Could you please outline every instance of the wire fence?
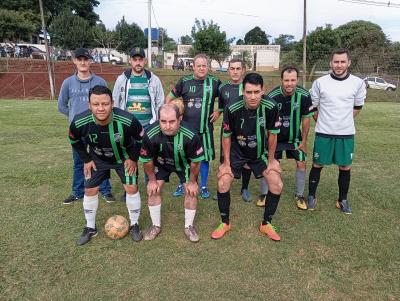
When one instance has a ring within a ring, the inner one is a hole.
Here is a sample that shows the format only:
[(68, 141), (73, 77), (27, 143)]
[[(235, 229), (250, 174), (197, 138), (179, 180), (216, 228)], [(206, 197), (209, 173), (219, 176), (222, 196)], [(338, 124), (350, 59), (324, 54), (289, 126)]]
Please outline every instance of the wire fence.
[[(47, 62), (43, 60), (0, 58), (0, 99), (50, 99), (50, 89), (47, 66)], [(368, 56), (363, 55), (352, 57), (352, 73), (362, 78), (369, 76), (379, 77), (389, 84), (399, 87), (400, 81), (400, 64), (400, 52), (397, 57), (392, 55)], [(329, 53), (325, 52), (313, 52), (308, 54), (307, 71), (307, 81), (304, 87), (309, 88), (313, 80), (325, 74), (329, 73)], [(63, 81), (75, 72), (75, 67), (71, 61), (52, 61), (51, 64), (56, 98), (60, 90)], [(128, 66), (124, 66), (112, 65), (108, 63), (94, 63), (90, 66), (92, 71), (103, 78), (109, 83), (109, 87), (112, 88), (116, 79)], [(165, 92), (168, 93), (178, 80), (184, 75), (189, 73), (189, 71), (180, 71), (160, 69), (155, 69), (154, 71), (161, 79)], [(301, 68), (300, 59), (293, 50), (289, 52), (281, 52), (280, 59), (280, 66), (281, 68), (287, 65), (295, 65)], [(280, 84), (280, 70), (272, 72), (261, 72), (264, 78), (266, 91)], [(228, 75), (217, 71), (216, 75), (223, 81), (228, 79)], [(399, 100), (398, 88), (393, 94), (393, 99)]]

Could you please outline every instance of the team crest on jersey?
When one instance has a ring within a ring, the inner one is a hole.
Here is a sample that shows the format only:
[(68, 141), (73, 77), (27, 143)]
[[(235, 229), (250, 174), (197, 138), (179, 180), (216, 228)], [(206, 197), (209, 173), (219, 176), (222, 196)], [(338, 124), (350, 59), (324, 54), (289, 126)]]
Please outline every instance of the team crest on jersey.
[(183, 149), (182, 145), (180, 144), (177, 145), (177, 150), (180, 151)]
[(188, 108), (192, 108), (194, 105), (194, 99), (189, 99), (188, 102)]
[(255, 148), (257, 146), (257, 142), (255, 141), (250, 141), (248, 144), (249, 148)]
[(290, 122), (286, 120), (285, 120), (282, 125), (284, 126), (282, 127), (289, 127), (290, 126)]
[(314, 153), (314, 159), (318, 159), (319, 157), (319, 153), (315, 152)]
[(115, 142), (120, 142), (121, 138), (121, 135), (118, 133), (114, 133), (114, 138)]
[(259, 120), (259, 125), (264, 127), (265, 125), (265, 121), (263, 117), (259, 117), (258, 122)]

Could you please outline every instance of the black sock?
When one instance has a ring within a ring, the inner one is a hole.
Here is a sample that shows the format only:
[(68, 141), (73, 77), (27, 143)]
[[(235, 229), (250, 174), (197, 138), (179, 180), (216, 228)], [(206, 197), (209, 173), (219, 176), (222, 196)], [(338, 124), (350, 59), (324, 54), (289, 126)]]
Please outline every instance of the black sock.
[(280, 195), (277, 195), (269, 191), (268, 192), (266, 199), (266, 203), (264, 212), (264, 216), (262, 224), (264, 225), (270, 222), (271, 222), (272, 218), (275, 213), (277, 209), (280, 197)]
[(350, 170), (339, 170), (338, 180), (339, 192), (339, 201), (346, 200), (347, 200), (347, 196), (349, 188), (350, 182)]
[(242, 186), (241, 190), (242, 192), (245, 188), (247, 191), (249, 183), (251, 175), (251, 169), (242, 168)]
[(318, 184), (320, 179), (320, 175), (322, 168), (323, 167), (319, 167), (317, 168), (313, 166), (310, 172), (309, 179), (309, 195), (316, 197), (315, 196)]
[(225, 193), (223, 193), (217, 192), (218, 205), (222, 222), (228, 224), (229, 224), (229, 215), (230, 201), (231, 201), (230, 197), (230, 193), (229, 191)]

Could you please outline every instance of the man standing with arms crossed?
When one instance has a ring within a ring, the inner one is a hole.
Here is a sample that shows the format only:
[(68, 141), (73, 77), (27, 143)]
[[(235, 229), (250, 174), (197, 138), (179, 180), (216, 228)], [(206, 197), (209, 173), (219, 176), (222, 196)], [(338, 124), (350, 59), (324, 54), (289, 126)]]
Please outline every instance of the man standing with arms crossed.
[(338, 181), (339, 193), (336, 203), (336, 208), (347, 215), (352, 213), (347, 197), (350, 183), (350, 172), (354, 151), (354, 139), (355, 131), (354, 118), (358, 115), (364, 104), (366, 96), (366, 89), (364, 81), (357, 77), (350, 74), (349, 68), (351, 65), (348, 49), (337, 49), (332, 54), (330, 60), (331, 73), (315, 80), (310, 91), (313, 105), (318, 108), (318, 112), (313, 116), (317, 123), (315, 129), (316, 135), (314, 144), (313, 159), (313, 164), (309, 178), (309, 194), (307, 200), (308, 211), (316, 209), (316, 192), (319, 181), (322, 168), (326, 165), (334, 164), (338, 165), (339, 169)]
[[(187, 122), (194, 131), (199, 134), (203, 144), (205, 160), (201, 162), (200, 173), (201, 177), (200, 194), (203, 199), (209, 198), (210, 194), (207, 187), (207, 183), (209, 170), (209, 164), (215, 157), (213, 130), (214, 130), (213, 124), (218, 118), (220, 114), (219, 110), (214, 112), (214, 103), (219, 94), (218, 88), (221, 83), (219, 79), (209, 74), (208, 73), (209, 58), (204, 54), (199, 54), (194, 57), (194, 74), (181, 78), (166, 98), (166, 103), (170, 103), (173, 99), (181, 97), (184, 103), (184, 110), (183, 121)], [(178, 196), (183, 195), (184, 191), (182, 182), (177, 188), (173, 195)], [(218, 109), (222, 109), (221, 104)]]
[(99, 185), (106, 179), (110, 177), (110, 170), (114, 169), (120, 178), (126, 192), (126, 204), (130, 219), (130, 230), (131, 238), (135, 241), (140, 241), (142, 237), (138, 223), (140, 212), (141, 202), (137, 184), (137, 163), (140, 145), (144, 132), (142, 126), (134, 116), (118, 108), (113, 108), (112, 93), (108, 88), (98, 85), (91, 89), (89, 96), (89, 109), (76, 116), (70, 125), (69, 138), (70, 142), (84, 163), (85, 183), (85, 192), (83, 206), (87, 226), (75, 244), (80, 245), (86, 244), (93, 237), (97, 235), (96, 216), (98, 205), (98, 197)]
[(303, 210), (307, 209), (307, 205), (304, 196), (306, 169), (307, 138), (310, 126), (310, 117), (313, 116), (315, 109), (312, 105), (310, 94), (304, 88), (297, 85), (299, 72), (297, 67), (289, 66), (281, 70), (281, 85), (273, 89), (267, 96), (276, 101), (278, 106), (281, 125), (277, 146), (275, 154), (275, 159), (279, 160), (283, 158), (283, 152), (285, 151), (287, 159), (294, 159), (296, 163), (296, 170), (295, 174), (296, 190), (294, 194), (295, 201), (298, 208)]
[[(258, 73), (248, 73), (243, 80), (243, 95), (240, 100), (228, 106), (224, 113), (222, 147), (224, 154), (224, 162), (219, 166), (218, 181), (218, 205), (222, 222), (211, 234), (212, 239), (221, 239), (231, 228), (229, 215), (230, 201), (230, 188), (234, 178), (240, 178), (243, 166), (247, 164), (253, 172), (256, 178), (265, 178), (269, 188), (263, 219), (259, 230), (275, 241), (279, 241), (280, 237), (270, 222), (277, 209), (283, 185), (280, 177), (281, 169), (278, 162), (274, 157), (280, 123), (277, 104), (271, 99), (263, 98), (263, 79)], [(266, 135), (268, 131), (269, 138), (267, 143)]]
[(198, 188), (197, 179), (199, 172), (200, 163), (204, 158), (203, 148), (200, 139), (197, 134), (192, 131), (185, 122), (181, 122), (182, 118), (178, 106), (171, 104), (164, 104), (160, 109), (160, 120), (152, 126), (144, 136), (142, 146), (140, 153), (140, 159), (143, 163), (145, 171), (149, 178), (147, 187), (149, 212), (152, 222), (152, 226), (144, 233), (144, 240), (153, 240), (161, 231), (161, 192), (165, 182), (169, 182), (169, 177), (172, 172), (176, 173), (183, 184), (184, 182), (185, 196), (184, 204), (185, 210), (185, 225), (184, 232), (187, 238), (192, 242), (199, 242), (199, 235), (193, 225), (196, 212)]
[[(78, 72), (64, 80), (60, 92), (58, 100), (58, 110), (68, 117), (70, 123), (76, 115), (88, 109), (88, 100), (89, 90), (96, 85), (101, 85), (107, 87), (107, 83), (100, 77), (90, 71), (91, 59), (92, 59), (88, 50), (84, 48), (78, 48), (75, 52), (75, 56), (73, 62)], [(78, 152), (72, 147), (73, 161), (73, 170), (72, 191), (70, 195), (64, 200), (63, 204), (70, 204), (75, 201), (83, 198), (84, 194), (84, 163), (80, 158)], [(108, 203), (114, 202), (115, 199), (111, 192), (111, 186), (109, 181), (107, 178), (100, 186), (100, 191)]]

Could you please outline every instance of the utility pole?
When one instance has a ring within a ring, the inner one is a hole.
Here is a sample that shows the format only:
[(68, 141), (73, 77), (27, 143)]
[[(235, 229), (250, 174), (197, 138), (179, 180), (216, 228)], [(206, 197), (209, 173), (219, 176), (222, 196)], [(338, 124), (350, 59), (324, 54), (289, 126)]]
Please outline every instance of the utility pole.
[(152, 4), (152, 0), (148, 0), (148, 51), (147, 55), (148, 61), (148, 67), (151, 68), (152, 66), (151, 44), (152, 44), (151, 29), (151, 14)]
[(42, 0), (39, 0), (40, 12), (41, 16), (42, 28), (44, 36), (45, 45), (46, 51), (46, 56), (48, 72), (50, 88), (51, 96), (52, 101), (54, 98), (55, 100), (55, 95), (53, 78), (52, 73), (50, 58), (49, 48), (47, 38), (47, 31), (46, 29), (44, 17)]
[(307, 32), (307, 24), (306, 15), (307, 17), (306, 10), (306, 0), (304, 0), (304, 6), (303, 29), (303, 74), (302, 79), (303, 83), (303, 87), (305, 87), (306, 83), (307, 68), (306, 63), (306, 50)]

